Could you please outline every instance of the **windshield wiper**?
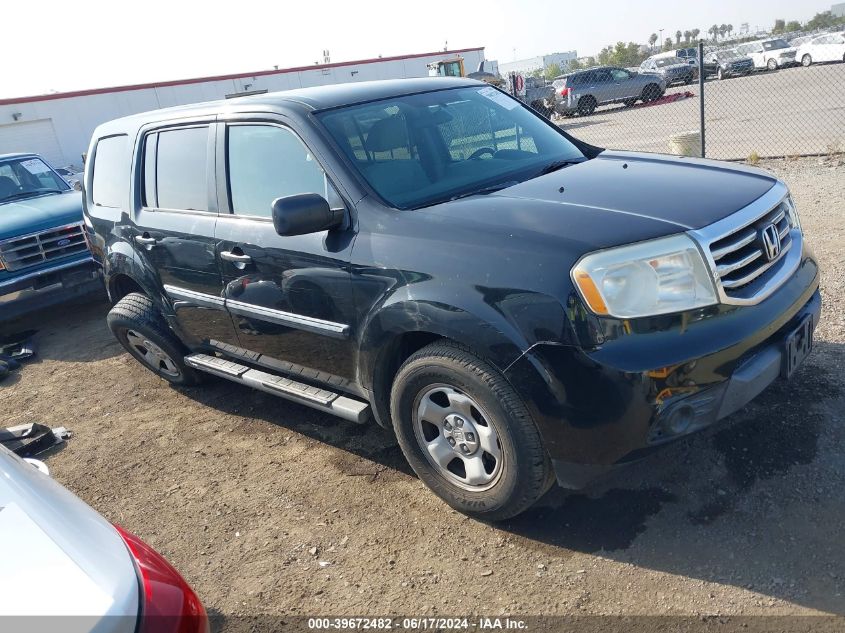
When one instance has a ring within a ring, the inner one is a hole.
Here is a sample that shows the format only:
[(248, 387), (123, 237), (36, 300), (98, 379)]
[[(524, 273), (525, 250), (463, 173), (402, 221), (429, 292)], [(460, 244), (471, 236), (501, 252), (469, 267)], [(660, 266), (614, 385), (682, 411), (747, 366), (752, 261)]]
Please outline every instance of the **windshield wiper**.
[(5, 202), (10, 200), (39, 195), (53, 193), (63, 193), (65, 190), (55, 189), (38, 189), (40, 190), (35, 190), (23, 192), (19, 192), (3, 198), (0, 201)]
[(548, 164), (540, 170), (535, 177), (545, 175), (574, 164), (578, 164), (583, 162), (587, 159), (563, 159)]
[(490, 185), (464, 193), (458, 194), (448, 199), (452, 201), (463, 198), (476, 195), (486, 195), (509, 187), (520, 183), (517, 181), (508, 181), (491, 185)]

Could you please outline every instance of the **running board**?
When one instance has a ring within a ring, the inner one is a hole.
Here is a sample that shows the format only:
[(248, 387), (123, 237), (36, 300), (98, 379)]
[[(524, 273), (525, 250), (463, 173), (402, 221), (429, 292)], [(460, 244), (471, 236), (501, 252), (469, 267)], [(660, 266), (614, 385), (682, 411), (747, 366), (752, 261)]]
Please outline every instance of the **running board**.
[(191, 354), (184, 358), (185, 364), (198, 370), (249, 386), (256, 389), (297, 402), (359, 424), (367, 422), (370, 416), (370, 407), (368, 403), (331, 391), (292, 380), (288, 378), (248, 367), (226, 359), (204, 354)]

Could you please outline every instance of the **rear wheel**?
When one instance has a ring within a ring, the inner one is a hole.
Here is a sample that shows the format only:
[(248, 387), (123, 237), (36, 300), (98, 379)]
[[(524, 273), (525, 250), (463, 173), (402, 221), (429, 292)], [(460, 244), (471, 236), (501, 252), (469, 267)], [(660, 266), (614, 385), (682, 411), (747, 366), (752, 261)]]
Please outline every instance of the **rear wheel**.
[(767, 69), (771, 71), (777, 70), (778, 66), (777, 62), (774, 58), (770, 58), (767, 63)]
[(812, 58), (810, 54), (806, 54), (802, 56), (801, 62), (804, 67), (809, 67), (813, 62), (812, 63)]
[(184, 364), (183, 358), (186, 353), (181, 343), (171, 331), (151, 300), (145, 295), (138, 293), (130, 293), (122, 299), (112, 308), (107, 317), (107, 324), (118, 341), (132, 356), (148, 369), (170, 383), (180, 385), (193, 385), (201, 382), (201, 375), (193, 369)]
[(430, 345), (411, 356), (398, 371), (391, 392), (391, 416), (400, 447), (414, 471), (431, 490), (456, 510), (484, 520), (502, 520), (515, 516), (530, 507), (553, 483), (553, 473), (538, 432), (529, 412), (511, 386), (499, 372), (481, 359), (450, 343), (442, 342)]
[(578, 113), (583, 116), (587, 116), (593, 113), (596, 109), (597, 103), (594, 97), (590, 96), (586, 96), (579, 99), (577, 107)]
[(632, 107), (636, 103), (637, 99), (635, 98), (630, 98), (632, 99), (627, 99), (623, 101), (624, 106), (628, 107)]

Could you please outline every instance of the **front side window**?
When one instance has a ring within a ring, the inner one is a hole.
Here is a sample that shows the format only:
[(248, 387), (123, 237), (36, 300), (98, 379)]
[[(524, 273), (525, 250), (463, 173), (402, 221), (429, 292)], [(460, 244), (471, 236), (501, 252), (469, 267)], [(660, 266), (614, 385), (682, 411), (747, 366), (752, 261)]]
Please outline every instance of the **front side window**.
[(8, 201), (52, 193), (57, 193), (69, 190), (70, 186), (60, 177), (42, 159), (35, 157), (27, 157), (0, 162), (0, 204)]
[(627, 70), (621, 69), (613, 69), (611, 72), (614, 81), (624, 81), (629, 79), (630, 75)]
[(171, 129), (147, 135), (144, 150), (144, 202), (146, 206), (164, 209), (202, 211), (208, 211), (208, 195), (207, 164), (209, 127), (198, 127)]
[(469, 87), (393, 97), (376, 102), (338, 108), (318, 114), (320, 120), (360, 174), (385, 201), (398, 208), (414, 208), (432, 204), (511, 182), (533, 178), (544, 168), (559, 161), (579, 161), (586, 158), (573, 143), (513, 98), (491, 87)]
[(273, 200), (282, 197), (304, 193), (317, 193), (327, 198), (332, 204), (333, 192), (328, 192), (325, 174), (309, 150), (292, 131), (280, 127), (264, 125), (231, 125), (227, 133), (227, 158), (232, 209), (235, 214), (270, 218)]
[(763, 43), (763, 48), (768, 51), (769, 50), (777, 50), (787, 48), (789, 47), (788, 43), (785, 40), (779, 39)]

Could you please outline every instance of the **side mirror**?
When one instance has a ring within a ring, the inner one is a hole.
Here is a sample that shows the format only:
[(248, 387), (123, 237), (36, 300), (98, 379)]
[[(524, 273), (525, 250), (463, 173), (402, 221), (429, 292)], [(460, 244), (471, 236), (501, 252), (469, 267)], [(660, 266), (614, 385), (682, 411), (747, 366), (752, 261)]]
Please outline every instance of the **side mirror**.
[(305, 193), (277, 198), (272, 204), (272, 217), (275, 230), (279, 235), (288, 236), (308, 234), (336, 228), (343, 223), (344, 215), (344, 209), (332, 210), (328, 202), (323, 196), (313, 193)]

